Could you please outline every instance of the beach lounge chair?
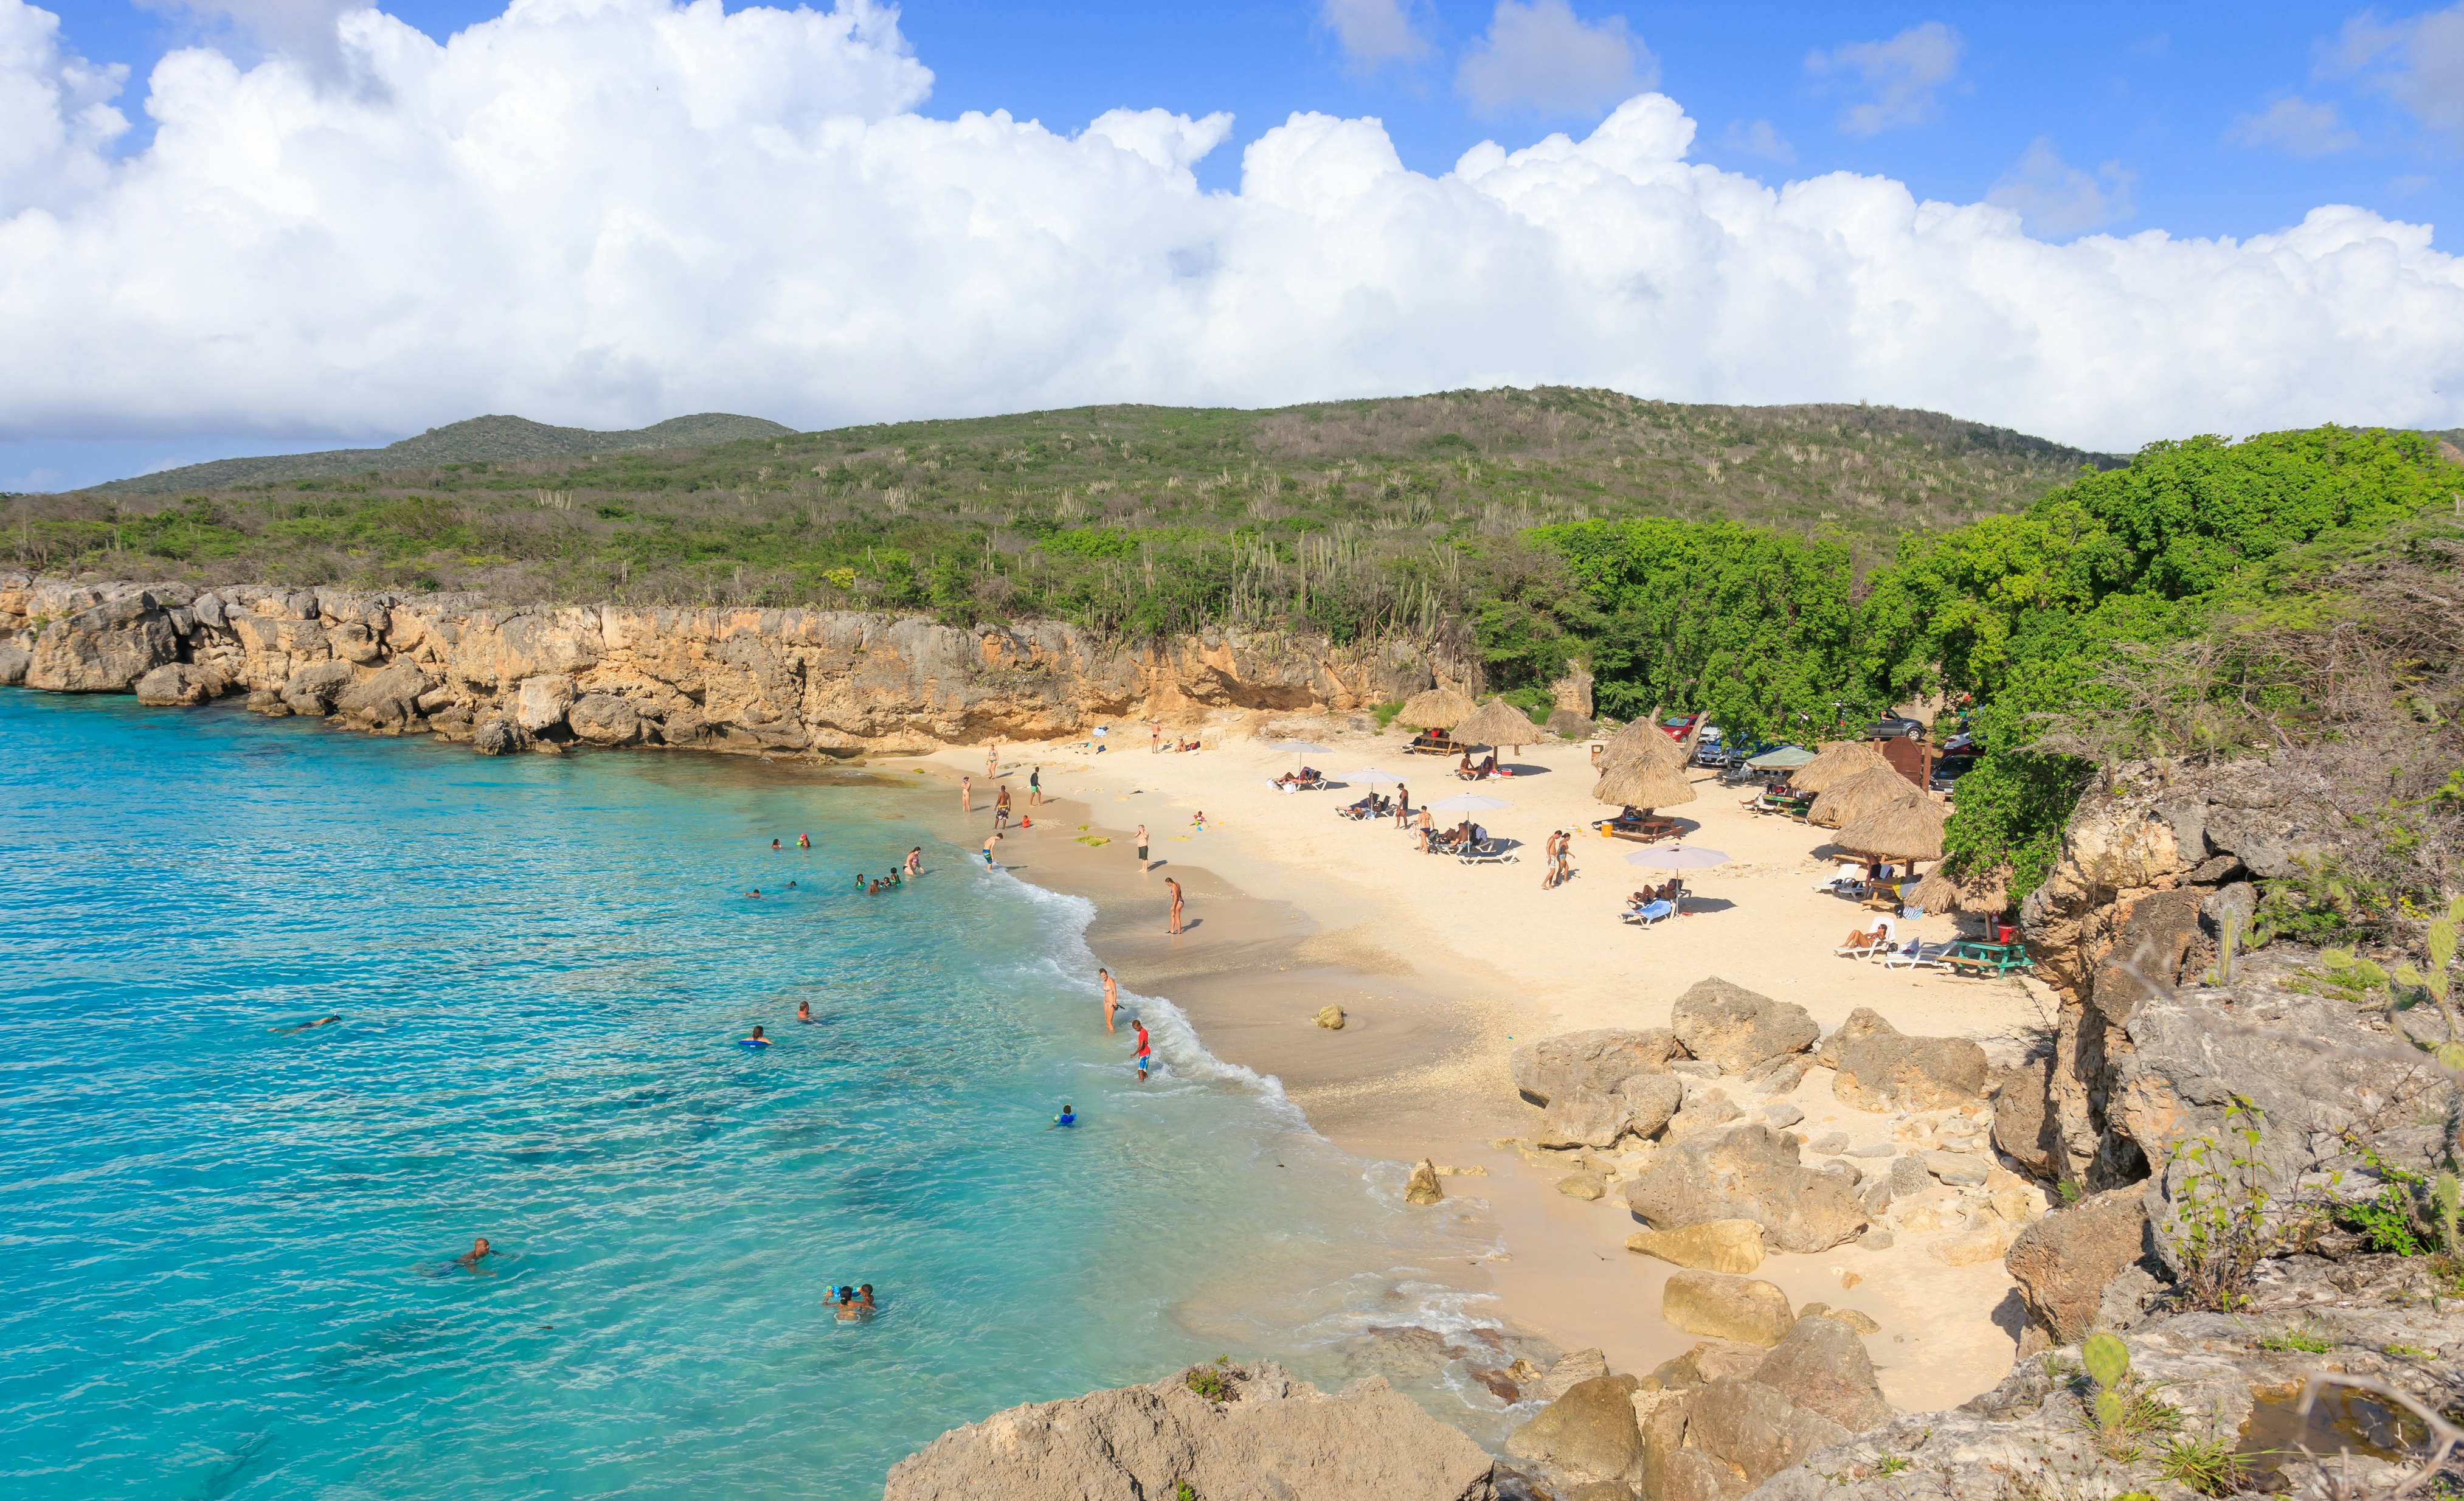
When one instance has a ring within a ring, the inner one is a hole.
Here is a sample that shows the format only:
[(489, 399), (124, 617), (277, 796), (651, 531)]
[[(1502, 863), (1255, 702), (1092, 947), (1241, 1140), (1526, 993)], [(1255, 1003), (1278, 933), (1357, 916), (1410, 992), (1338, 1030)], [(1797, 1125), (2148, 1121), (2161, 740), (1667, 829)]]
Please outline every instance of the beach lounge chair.
[(1953, 946), (1950, 942), (1929, 945), (1921, 941), (1912, 941), (1894, 953), (1885, 955), (1882, 961), (1885, 968), (1948, 968), (1945, 958)]
[(1656, 900), (1639, 907), (1631, 908), (1624, 914), (1623, 920), (1634, 925), (1648, 926), (1663, 920), (1676, 914), (1675, 903), (1664, 900)]
[(1862, 960), (1883, 953), (1892, 946), (1888, 938), (1877, 938), (1868, 943), (1858, 945), (1845, 945), (1835, 948), (1835, 956)]
[(1468, 864), (1512, 863), (1518, 861), (1518, 856), (1509, 850), (1500, 839), (1491, 837), (1463, 848), (1459, 852), (1461, 863)]

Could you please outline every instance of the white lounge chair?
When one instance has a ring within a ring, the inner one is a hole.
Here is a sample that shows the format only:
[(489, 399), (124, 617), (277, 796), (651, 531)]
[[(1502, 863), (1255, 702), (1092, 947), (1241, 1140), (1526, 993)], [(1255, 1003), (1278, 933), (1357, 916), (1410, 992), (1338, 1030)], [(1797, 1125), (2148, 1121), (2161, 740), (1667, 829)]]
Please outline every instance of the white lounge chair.
[(1650, 902), (1628, 910), (1623, 920), (1636, 925), (1648, 926), (1666, 919), (1676, 913), (1675, 903), (1662, 899)]
[(1947, 969), (1945, 957), (1952, 945), (1947, 942), (1928, 946), (1920, 940), (1911, 942), (1903, 948), (1884, 957), (1883, 965), (1887, 968), (1916, 968), (1925, 967)]

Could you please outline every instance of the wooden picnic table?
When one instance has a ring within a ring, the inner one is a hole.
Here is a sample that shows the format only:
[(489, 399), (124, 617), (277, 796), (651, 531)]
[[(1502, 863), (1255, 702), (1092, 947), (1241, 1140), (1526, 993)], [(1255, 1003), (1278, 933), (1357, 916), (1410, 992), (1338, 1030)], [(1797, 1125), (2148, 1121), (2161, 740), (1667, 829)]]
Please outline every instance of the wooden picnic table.
[(1944, 956), (1944, 964), (1953, 972), (1975, 978), (1996, 978), (2031, 970), (2033, 966), (2023, 942), (1995, 943), (1977, 940), (1962, 940), (1953, 943)]
[(1599, 821), (1595, 827), (1601, 833), (1608, 836), (1632, 840), (1647, 844), (1675, 836), (1682, 831), (1682, 825), (1674, 818), (1654, 816), (1636, 820), (1615, 819)]
[(1447, 737), (1441, 737), (1434, 740), (1423, 740), (1417, 738), (1406, 746), (1407, 753), (1419, 754), (1462, 756), (1469, 747), (1468, 742), (1458, 742)]

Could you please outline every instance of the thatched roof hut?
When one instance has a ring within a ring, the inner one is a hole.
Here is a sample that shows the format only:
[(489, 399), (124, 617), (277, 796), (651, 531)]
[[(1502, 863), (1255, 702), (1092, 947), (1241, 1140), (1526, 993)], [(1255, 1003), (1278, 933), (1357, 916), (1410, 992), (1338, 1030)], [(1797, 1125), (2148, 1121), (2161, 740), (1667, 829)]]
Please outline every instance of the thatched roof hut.
[(1926, 874), (1913, 890), (1908, 900), (1925, 912), (1954, 912), (1995, 916), (2009, 909), (2008, 883), (2010, 872), (2003, 868), (1983, 872), (1952, 874), (1945, 865)]
[(1693, 801), (1697, 795), (1692, 784), (1676, 765), (1637, 758), (1605, 766), (1592, 796), (1600, 802), (1620, 806), (1647, 809), (1671, 806)]
[(1450, 688), (1437, 687), (1417, 694), (1408, 699), (1397, 716), (1397, 721), (1413, 728), (1432, 729), (1451, 728), (1475, 711), (1473, 700), (1465, 694)]
[(1896, 769), (1879, 762), (1834, 781), (1815, 801), (1807, 814), (1808, 822), (1823, 827), (1838, 828), (1890, 804), (1920, 798), (1923, 794)]
[(1836, 843), (1854, 851), (1881, 858), (1919, 861), (1942, 859), (1947, 810), (1926, 797), (1878, 806), (1842, 828)]
[(1682, 771), (1686, 758), (1673, 739), (1651, 721), (1639, 719), (1622, 728), (1604, 743), (1599, 762), (1603, 772), (1613, 765), (1640, 761), (1657, 762)]
[(1821, 792), (1847, 776), (1869, 766), (1887, 766), (1881, 754), (1865, 741), (1834, 741), (1822, 743), (1818, 748), (1820, 753), (1814, 762), (1791, 774), (1789, 784), (1799, 790)]
[(1520, 747), (1539, 740), (1545, 733), (1532, 723), (1524, 711), (1501, 698), (1493, 698), (1455, 724), (1452, 729), (1453, 738), (1458, 741)]

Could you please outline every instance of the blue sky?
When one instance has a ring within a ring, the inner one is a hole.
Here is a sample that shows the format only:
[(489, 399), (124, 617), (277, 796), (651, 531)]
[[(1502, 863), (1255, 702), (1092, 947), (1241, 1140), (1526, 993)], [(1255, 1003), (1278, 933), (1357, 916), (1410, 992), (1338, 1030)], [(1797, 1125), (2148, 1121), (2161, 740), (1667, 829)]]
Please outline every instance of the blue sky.
[[(1925, 200), (1997, 203), (2021, 212), (2029, 236), (2059, 244), (2091, 233), (2246, 237), (2292, 226), (2321, 204), (2353, 204), (2388, 219), (2438, 226), (2436, 249), (2455, 253), (2464, 210), (2464, 6), (2366, 10), (2348, 5), (1686, 5), (1556, 0), (1248, 0), (1211, 6), (914, 0), (899, 8), (898, 29), (935, 78), (920, 115), (1003, 110), (1067, 134), (1119, 106), (1235, 117), (1230, 137), (1195, 167), (1201, 188), (1238, 188), (1243, 148), (1299, 111), (1380, 119), (1406, 168), (1434, 176), (1486, 139), (1517, 149), (1558, 128), (1581, 137), (1628, 96), (1656, 86), (1700, 125), (1690, 157), (1775, 184), (1837, 171), (1890, 177)], [(338, 0), (55, 0), (65, 49), (129, 71), (117, 103), (133, 123), (107, 150), (124, 160), (147, 148), (146, 75), (171, 48), (211, 45), (241, 62), (328, 49)], [(239, 426), (214, 418), (165, 420), (158, 434), (112, 422), (107, 436), (0, 433), (0, 487), (52, 487), (213, 454), (329, 446), (341, 434), (334, 420), (269, 409)], [(490, 0), (394, 0), (381, 9), (439, 39), (504, 11)], [(398, 421), (345, 424), (375, 441), (448, 417), (431, 405)]]

